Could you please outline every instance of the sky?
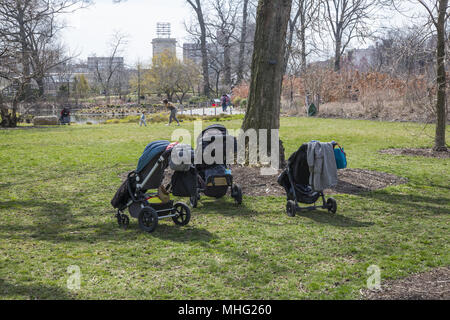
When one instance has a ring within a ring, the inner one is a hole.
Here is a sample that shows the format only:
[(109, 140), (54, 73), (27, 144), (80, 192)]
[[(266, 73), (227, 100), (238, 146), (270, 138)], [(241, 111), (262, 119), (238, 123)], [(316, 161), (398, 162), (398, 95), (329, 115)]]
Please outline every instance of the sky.
[(127, 46), (122, 54), (125, 58), (125, 63), (131, 66), (138, 61), (150, 62), (152, 53), (151, 40), (156, 37), (156, 22), (171, 22), (172, 37), (177, 39), (177, 54), (182, 56), (182, 45), (187, 35), (183, 23), (190, 20), (192, 13), (185, 0), (128, 0), (122, 3), (114, 4), (112, 0), (95, 0), (95, 4), (86, 9), (82, 9), (74, 13), (66, 14), (63, 18), (68, 27), (61, 33), (61, 40), (69, 50), (71, 54), (77, 55), (77, 59), (84, 59), (93, 54), (100, 56), (108, 55), (109, 50), (108, 43), (113, 33), (117, 31), (127, 35)]
[[(63, 18), (68, 27), (61, 33), (61, 39), (72, 56), (76, 55), (78, 59), (83, 59), (94, 54), (98, 56), (107, 56), (109, 51), (108, 43), (113, 33), (117, 31), (127, 35), (128, 43), (121, 55), (125, 57), (125, 64), (132, 66), (138, 61), (149, 64), (152, 54), (151, 40), (156, 37), (156, 22), (171, 22), (172, 37), (177, 39), (177, 55), (182, 58), (182, 42), (188, 42), (186, 39), (188, 35), (183, 24), (195, 17), (193, 12), (185, 0), (127, 0), (114, 5), (113, 0), (93, 0), (96, 2), (88, 8), (80, 10), (70, 14), (66, 14)], [(400, 25), (404, 23), (406, 17), (390, 12), (391, 17), (381, 23), (385, 25)], [(364, 43), (363, 47), (368, 45)]]

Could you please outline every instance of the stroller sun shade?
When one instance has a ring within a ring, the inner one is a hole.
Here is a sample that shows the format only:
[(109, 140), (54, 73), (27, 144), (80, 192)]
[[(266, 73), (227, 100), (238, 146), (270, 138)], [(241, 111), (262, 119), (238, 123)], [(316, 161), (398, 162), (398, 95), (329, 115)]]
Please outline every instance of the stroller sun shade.
[[(197, 158), (199, 153), (203, 154), (202, 155), (203, 163), (205, 160), (205, 155), (209, 152), (207, 151), (212, 151), (210, 156), (215, 157), (215, 150), (222, 149), (222, 155), (223, 159), (217, 159), (219, 160), (217, 164), (225, 164), (229, 158), (232, 160), (233, 153), (229, 154), (231, 152), (237, 153), (237, 141), (235, 137), (228, 134), (227, 130), (223, 125), (215, 124), (208, 127), (198, 136), (197, 141), (197, 147), (195, 151)], [(216, 162), (212, 163), (207, 163), (211, 165), (216, 164)], [(220, 144), (217, 143), (222, 142), (222, 148)]]
[(160, 140), (149, 143), (145, 148), (143, 153), (139, 159), (138, 164), (136, 170), (137, 173), (141, 172), (154, 157), (166, 150), (166, 149), (170, 144), (170, 142), (165, 140)]

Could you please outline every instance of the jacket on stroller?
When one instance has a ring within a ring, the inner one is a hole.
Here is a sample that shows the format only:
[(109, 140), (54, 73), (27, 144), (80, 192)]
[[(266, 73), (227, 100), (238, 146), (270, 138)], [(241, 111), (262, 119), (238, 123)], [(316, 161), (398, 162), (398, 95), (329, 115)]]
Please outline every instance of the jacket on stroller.
[[(288, 160), (288, 168), (281, 173), (278, 179), (278, 183), (286, 190), (288, 200), (293, 200), (296, 196), (298, 201), (303, 203), (310, 204), (315, 203), (320, 196), (320, 192), (314, 192), (309, 185), (309, 178), (310, 174), (307, 157), (308, 144), (303, 144), (297, 151), (292, 154)], [(291, 175), (292, 185), (289, 180), (289, 174)]]

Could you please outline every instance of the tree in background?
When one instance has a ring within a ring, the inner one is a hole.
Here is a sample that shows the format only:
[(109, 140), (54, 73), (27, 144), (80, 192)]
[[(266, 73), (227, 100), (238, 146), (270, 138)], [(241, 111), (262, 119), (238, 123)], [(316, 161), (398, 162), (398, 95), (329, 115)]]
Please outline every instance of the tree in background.
[(78, 103), (78, 99), (86, 98), (88, 95), (90, 91), (90, 87), (88, 82), (86, 78), (82, 73), (81, 75), (75, 76), (73, 82), (73, 93), (75, 96), (77, 100), (77, 105)]
[(169, 51), (164, 51), (164, 52), (153, 57), (151, 67), (142, 73), (141, 87), (148, 92), (154, 92), (165, 95), (169, 101), (173, 101), (174, 95), (182, 103), (187, 93), (193, 91), (195, 86), (201, 79), (201, 71), (195, 63), (189, 60), (184, 62), (178, 60), (176, 56)]
[(242, 3), (242, 16), (241, 31), (239, 45), (239, 51), (237, 73), (237, 84), (240, 84), (244, 79), (244, 70), (245, 56), (246, 42), (247, 34), (248, 12), (248, 8), (249, 0), (243, 0)]
[(107, 60), (106, 64), (101, 63), (97, 60), (94, 66), (94, 76), (97, 83), (101, 88), (106, 98), (106, 103), (109, 104), (110, 102), (110, 98), (111, 90), (114, 84), (117, 83), (117, 79), (121, 76), (120, 74), (124, 72), (123, 68), (123, 64), (119, 63), (116, 59), (121, 53), (124, 47), (127, 43), (128, 36), (116, 31), (112, 36), (109, 43), (110, 49), (109, 53), (107, 56)]
[(186, 0), (190, 5), (195, 12), (197, 17), (198, 26), (200, 29), (199, 37), (200, 43), (200, 47), (202, 59), (203, 86), (203, 94), (208, 97), (210, 96), (210, 90), (209, 73), (208, 60), (207, 39), (206, 41), (207, 36), (206, 23), (205, 25), (204, 13), (202, 7), (202, 0)]
[(428, 13), (429, 23), (435, 28), (437, 40), (436, 57), (436, 71), (437, 75), (436, 80), (437, 85), (436, 104), (436, 114), (437, 120), (435, 137), (434, 150), (439, 151), (447, 151), (445, 139), (447, 114), (446, 101), (446, 88), (447, 84), (445, 67), (446, 55), (446, 23), (448, 20), (450, 15), (448, 11), (449, 7), (448, 0), (440, 0), (436, 1), (424, 0), (418, 0), (418, 1)]
[[(215, 54), (216, 58), (218, 56), (222, 57), (222, 67), (224, 91), (229, 92), (232, 86), (232, 70), (231, 51), (234, 41), (233, 41), (236, 37), (235, 33), (237, 29), (237, 25), (236, 21), (239, 10), (238, 4), (236, 0), (213, 0), (211, 4), (212, 8), (212, 17), (206, 22), (207, 26), (210, 31), (208, 35), (212, 43), (218, 44)], [(217, 91), (216, 94), (220, 94)]]
[(175, 94), (180, 103), (182, 104), (185, 97), (187, 93), (195, 91), (195, 85), (201, 81), (201, 71), (197, 65), (193, 62), (188, 60), (181, 62), (179, 60), (178, 65), (177, 77), (175, 84), (176, 89)]
[(148, 72), (144, 76), (144, 82), (146, 87), (154, 92), (161, 93), (165, 94), (168, 100), (171, 102), (176, 91), (176, 85), (178, 69), (178, 60), (176, 56), (169, 51), (164, 51), (164, 52), (153, 57), (151, 67)]
[(23, 97), (25, 101), (29, 101), (32, 97), (31, 88), (33, 79), (38, 87), (38, 96), (43, 96), (44, 92), (44, 79), (48, 70), (68, 60), (68, 58), (64, 55), (62, 46), (57, 43), (57, 35), (64, 26), (58, 18), (65, 13), (69, 13), (84, 7), (87, 2), (82, 0), (9, 0), (0, 2), (0, 37), (7, 42), (17, 44), (17, 49), (21, 53), (15, 57), (22, 66), (22, 73), (24, 77), (28, 79), (24, 87)]
[(370, 32), (368, 24), (373, 17), (374, 11), (379, 3), (379, 0), (322, 0), (322, 15), (326, 26), (333, 40), (334, 46), (334, 71), (340, 71), (341, 67), (341, 58), (350, 43), (354, 39), (362, 39), (368, 36)]

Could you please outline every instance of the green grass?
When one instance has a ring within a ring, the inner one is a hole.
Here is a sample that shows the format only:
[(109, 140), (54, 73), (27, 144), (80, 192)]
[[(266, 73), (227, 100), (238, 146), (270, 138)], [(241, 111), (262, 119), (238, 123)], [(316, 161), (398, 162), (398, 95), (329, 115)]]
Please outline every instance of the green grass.
[[(135, 124), (121, 124), (54, 127), (18, 130), (0, 130), (0, 298), (7, 299), (226, 299), (359, 299), (359, 289), (366, 288), (367, 267), (374, 264), (381, 268), (382, 281), (449, 264), (450, 181), (449, 160), (379, 154), (376, 150), (393, 147), (431, 147), (433, 128), (409, 123), (390, 123), (350, 120), (283, 118), (281, 134), (288, 155), (297, 149), (299, 145), (312, 139), (327, 141), (335, 140), (345, 147), (350, 167), (383, 171), (408, 178), (407, 184), (354, 196), (337, 194), (338, 214), (333, 215), (320, 210), (287, 218), (284, 197), (244, 197), (243, 207), (236, 207), (230, 197), (214, 200), (203, 197), (187, 227), (177, 227), (169, 220), (163, 220), (153, 234), (142, 233), (138, 228), (136, 219), (132, 219), (128, 230), (119, 229), (113, 217), (114, 211), (109, 202), (121, 182), (117, 174), (134, 169), (140, 155), (147, 143), (157, 139), (170, 139), (173, 128), (159, 123), (140, 128)], [(78, 265), (82, 273), (80, 291), (67, 290), (67, 267), (71, 265)], [(240, 119), (224, 122), (228, 128), (240, 128)], [(193, 123), (184, 122), (183, 127), (193, 130)]]

